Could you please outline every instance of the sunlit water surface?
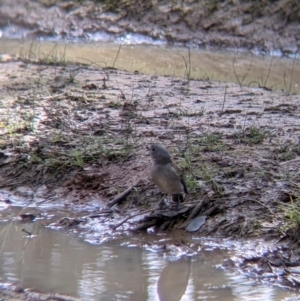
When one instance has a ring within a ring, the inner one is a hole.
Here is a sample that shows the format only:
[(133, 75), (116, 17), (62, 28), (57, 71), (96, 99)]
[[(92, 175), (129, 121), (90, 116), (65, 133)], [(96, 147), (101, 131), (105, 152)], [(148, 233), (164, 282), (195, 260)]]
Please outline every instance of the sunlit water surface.
[(95, 67), (114, 67), (125, 70), (139, 72), (152, 75), (164, 75), (207, 80), (241, 83), (241, 85), (262, 86), (277, 90), (283, 90), (289, 93), (300, 92), (300, 65), (299, 58), (281, 58), (277, 56), (247, 54), (233, 49), (230, 51), (190, 49), (177, 47), (171, 47), (164, 45), (133, 45), (102, 42), (62, 42), (10, 40), (1, 38), (0, 43), (0, 54), (8, 54), (27, 59), (36, 60), (52, 64), (64, 64), (68, 62), (79, 62), (89, 64)]
[[(0, 239), (1, 243), (0, 264), (0, 282), (6, 282), (20, 285), (25, 288), (32, 288), (42, 292), (52, 292), (70, 295), (85, 300), (93, 301), (104, 300), (165, 300), (237, 300), (258, 301), (297, 300), (294, 292), (271, 286), (254, 282), (239, 275), (226, 272), (217, 266), (228, 256), (228, 251), (203, 247), (199, 255), (193, 257), (169, 258), (163, 254), (152, 252), (136, 247), (121, 246), (116, 243), (101, 245), (92, 245), (84, 242), (78, 238), (45, 228), (40, 223), (24, 223), (16, 222), (0, 222)], [(36, 234), (29, 237), (23, 230)]]

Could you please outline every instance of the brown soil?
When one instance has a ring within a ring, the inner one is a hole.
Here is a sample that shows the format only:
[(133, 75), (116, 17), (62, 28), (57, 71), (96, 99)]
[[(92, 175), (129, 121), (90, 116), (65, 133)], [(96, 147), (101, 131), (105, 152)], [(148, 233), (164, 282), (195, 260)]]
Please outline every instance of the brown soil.
[[(62, 219), (57, 225), (66, 229), (74, 229), (92, 219), (102, 226), (104, 235), (114, 237), (129, 230), (174, 231), (186, 233), (185, 229), (196, 216), (205, 216), (206, 220), (199, 230), (193, 233), (194, 237), (206, 236), (239, 238), (260, 238), (277, 242), (271, 252), (255, 258), (246, 258), (239, 268), (249, 269), (250, 264), (268, 271), (269, 281), (282, 282), (286, 285), (298, 286), (297, 277), (289, 277), (299, 262), (299, 164), (299, 105), (298, 96), (269, 91), (261, 88), (241, 87), (237, 85), (169, 77), (159, 77), (126, 72), (110, 68), (102, 69), (83, 65), (65, 66), (45, 65), (32, 62), (16, 61), (1, 64), (0, 177), (1, 188), (31, 202), (45, 200), (50, 204), (59, 203), (70, 209), (93, 207), (93, 215), (82, 219)], [(154, 141), (162, 144), (168, 148), (177, 164), (183, 169), (190, 193), (185, 201), (177, 208), (165, 206), (161, 211), (157, 206), (161, 197), (159, 192), (149, 179), (150, 158), (145, 147)], [(285, 266), (284, 272), (279, 281), (275, 272), (277, 266)], [(129, 188), (128, 195), (119, 196)], [(2, 199), (7, 202), (14, 199)]]
[[(1, 63), (0, 88), (0, 192), (6, 192), (30, 202), (45, 200), (51, 204), (60, 203), (68, 209), (93, 208), (93, 215), (79, 219), (63, 218), (56, 224), (61, 228), (82, 233), (81, 224), (89, 225), (90, 219), (103, 226), (103, 235), (112, 238), (132, 230), (166, 231), (188, 237), (187, 226), (199, 216), (206, 218), (198, 231), (193, 233), (194, 237), (258, 238), (263, 241), (272, 241), (272, 248), (266, 253), (226, 262), (226, 267), (245, 271), (257, 279), (298, 288), (300, 281), (297, 273), (300, 258), (299, 237), (299, 129), (299, 97), (259, 88), (241, 87), (237, 85), (169, 77), (158, 77), (131, 73), (110, 68), (102, 69), (90, 66), (45, 65), (27, 61)], [(151, 1), (108, 1), (104, 4), (89, 1), (79, 2), (50, 0), (30, 1), (3, 0), (0, 5), (0, 27), (11, 25), (29, 29), (33, 37), (57, 35), (71, 37), (84, 37), (86, 33), (105, 32), (119, 36), (132, 32), (183, 45), (233, 47), (264, 51), (279, 49), (285, 54), (296, 53), (300, 44), (299, 21), (299, 5), (298, 0), (258, 1)], [(190, 192), (184, 203), (178, 209), (171, 207), (157, 208), (161, 195), (149, 178), (150, 159), (146, 154), (146, 146), (155, 141), (159, 142), (168, 148), (177, 164), (182, 167)], [(13, 287), (8, 289), (0, 288), (0, 298), (25, 300), (61, 298), (65, 296), (45, 296)], [(1, 201), (8, 202), (15, 200), (5, 196)]]
[(280, 50), (287, 55), (298, 51), (300, 43), (299, 23), (300, 17), (300, 5), (298, 0), (256, 1), (218, 1), (212, 0), (200, 1), (196, 0), (188, 1), (171, 0), (154, 1), (111, 0), (103, 1), (68, 1), (46, 0), (35, 1), (27, 0), (22, 1), (10, 0), (3, 0), (0, 6), (0, 26), (4, 28), (8, 25), (28, 29), (33, 37), (40, 36), (56, 36), (72, 38), (77, 37), (86, 37), (86, 33), (96, 33), (103, 32), (118, 36), (123, 36), (128, 32), (146, 35), (155, 39), (164, 40), (170, 43), (178, 43), (203, 47), (208, 46), (215, 46), (224, 48), (244, 48), (259, 51), (265, 51)]

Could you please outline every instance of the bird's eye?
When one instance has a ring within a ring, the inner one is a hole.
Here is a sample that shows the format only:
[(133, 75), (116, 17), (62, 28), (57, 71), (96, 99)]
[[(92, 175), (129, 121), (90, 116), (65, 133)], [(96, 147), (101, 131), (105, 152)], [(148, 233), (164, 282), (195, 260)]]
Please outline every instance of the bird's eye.
[(154, 152), (155, 150), (155, 148), (153, 146), (151, 150)]

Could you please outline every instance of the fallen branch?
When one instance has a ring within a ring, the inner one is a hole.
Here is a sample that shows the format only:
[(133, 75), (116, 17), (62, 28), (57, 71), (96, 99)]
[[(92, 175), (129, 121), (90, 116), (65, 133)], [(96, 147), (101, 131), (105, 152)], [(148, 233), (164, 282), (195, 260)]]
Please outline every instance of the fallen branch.
[(131, 191), (134, 187), (138, 186), (138, 185), (140, 181), (140, 180), (138, 181), (132, 186), (127, 189), (123, 192), (119, 194), (108, 203), (107, 206), (110, 207), (114, 206), (116, 204), (120, 203)]
[(132, 215), (128, 216), (121, 221), (117, 224), (111, 227), (114, 229), (118, 228), (119, 227), (123, 224), (130, 219), (139, 215), (142, 215), (146, 213), (150, 212), (159, 208), (159, 207), (152, 209), (150, 209), (146, 210)]
[(188, 224), (194, 217), (198, 215), (203, 206), (208, 202), (209, 199), (206, 195), (194, 208), (190, 214), (187, 219), (182, 225), (182, 226), (179, 227), (181, 228), (185, 228)]
[(144, 230), (148, 229), (148, 228), (153, 226), (156, 225), (156, 220), (150, 220), (152, 221), (148, 221), (141, 224), (135, 227), (130, 229), (132, 231), (137, 231)]
[(297, 162), (300, 161), (300, 158), (295, 158), (297, 159), (292, 160), (279, 163), (279, 165), (280, 165), (283, 166), (281, 165), (291, 164), (292, 162), (292, 164)]

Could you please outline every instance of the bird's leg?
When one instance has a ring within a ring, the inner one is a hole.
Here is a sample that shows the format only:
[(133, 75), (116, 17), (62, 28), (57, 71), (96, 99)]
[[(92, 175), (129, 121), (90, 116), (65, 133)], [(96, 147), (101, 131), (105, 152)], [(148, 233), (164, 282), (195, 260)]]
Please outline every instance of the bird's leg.
[(179, 207), (180, 202), (184, 199), (183, 198), (182, 194), (176, 194), (172, 195), (172, 198), (173, 202), (176, 202), (176, 209), (180, 208)]

